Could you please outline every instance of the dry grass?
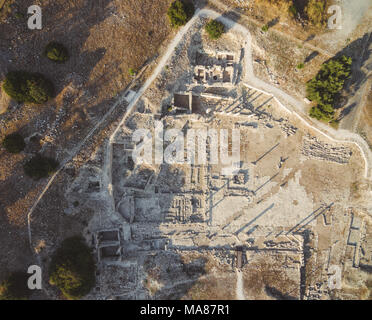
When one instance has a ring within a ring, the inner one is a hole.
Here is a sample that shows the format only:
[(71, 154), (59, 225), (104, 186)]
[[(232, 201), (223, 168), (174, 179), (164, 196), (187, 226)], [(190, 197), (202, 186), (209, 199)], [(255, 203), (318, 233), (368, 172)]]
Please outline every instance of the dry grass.
[(372, 88), (371, 86), (367, 100), (367, 102), (364, 108), (364, 118), (366, 122), (369, 126), (372, 126)]
[(251, 299), (264, 299), (268, 297), (267, 289), (272, 288), (283, 296), (281, 298), (291, 298), (296, 297), (299, 293), (299, 283), (297, 283), (292, 279), (290, 279), (284, 270), (283, 266), (283, 262), (269, 259), (266, 257), (262, 257), (247, 265), (244, 270), (244, 288)]
[(202, 300), (232, 300), (236, 299), (235, 290), (236, 278), (235, 273), (229, 276), (225, 274), (219, 277), (215, 277), (211, 276), (206, 279), (200, 279), (190, 288), (188, 292), (183, 299)]
[[(25, 19), (20, 19), (7, 9), (7, 20), (1, 20), (2, 36), (0, 44), (0, 51), (7, 56), (0, 57), (0, 84), (8, 70), (23, 69), (44, 74), (54, 82), (57, 93), (56, 98), (42, 106), (20, 105), (6, 99), (1, 95), (1, 101), (8, 101), (9, 107), (0, 117), (0, 141), (7, 134), (18, 131), (26, 138), (38, 132), (46, 153), (62, 160), (66, 151), (75, 147), (111, 107), (117, 93), (123, 92), (132, 80), (128, 72), (129, 68), (139, 69), (157, 55), (161, 47), (171, 32), (166, 13), (170, 0), (142, 0), (138, 1), (122, 0), (99, 0), (95, 1), (75, 0), (45, 0), (31, 3), (41, 5), (43, 14), (43, 29), (37, 32), (29, 30)], [(25, 239), (7, 247), (12, 249), (10, 253), (2, 249), (0, 256), (6, 257), (10, 255), (21, 256), (27, 243), (27, 212), (34, 202), (45, 181), (36, 182), (24, 177), (22, 164), (31, 154), (9, 155), (0, 147), (0, 203), (1, 222), (0, 237), (2, 242), (18, 238)], [(45, 45), (53, 40), (63, 43), (69, 49), (70, 59), (66, 64), (57, 65), (47, 60), (42, 54)], [(30, 2), (26, 0), (19, 0), (16, 6), (16, 12), (26, 12)], [(14, 268), (25, 267), (16, 264), (26, 259), (14, 259)], [(1, 269), (9, 264), (1, 260)], [(9, 234), (8, 230), (14, 230), (14, 234)], [(9, 0), (1, 11), (10, 4)]]
[(358, 133), (366, 140), (372, 151), (372, 88), (371, 88), (368, 95), (365, 106), (364, 106), (359, 124), (358, 123), (359, 130), (358, 128)]
[(14, 0), (0, 0), (0, 22), (3, 22), (9, 15), (12, 12), (11, 5), (12, 4), (14, 3)]

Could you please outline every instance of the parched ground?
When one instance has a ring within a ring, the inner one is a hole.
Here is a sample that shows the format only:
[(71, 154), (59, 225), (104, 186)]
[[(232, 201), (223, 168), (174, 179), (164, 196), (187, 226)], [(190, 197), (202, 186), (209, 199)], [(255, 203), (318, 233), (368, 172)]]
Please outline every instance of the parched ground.
[(362, 108), (362, 112), (358, 126), (358, 130), (359, 134), (365, 138), (369, 145), (372, 150), (372, 87), (371, 87), (367, 96), (367, 98), (363, 106), (360, 106), (364, 108)]
[[(136, 86), (151, 68), (150, 64), (161, 52), (161, 45), (167, 39), (171, 32), (166, 12), (171, 1), (145, 0), (141, 1), (117, 0), (87, 1), (83, 0), (37, 1), (16, 1), (6, 0), (1, 10), (0, 23), (0, 83), (7, 72), (13, 70), (24, 70), (42, 73), (54, 82), (56, 89), (56, 98), (41, 106), (17, 104), (6, 97), (5, 93), (0, 92), (0, 141), (7, 134), (18, 131), (27, 139), (36, 134), (36, 139), (28, 144), (25, 151), (18, 155), (10, 155), (0, 148), (0, 238), (3, 243), (0, 256), (0, 268), (2, 276), (11, 270), (26, 267), (31, 258), (28, 242), (27, 225), (27, 213), (37, 197), (45, 181), (36, 182), (24, 176), (22, 164), (36, 152), (54, 156), (60, 161), (64, 160), (72, 149), (80, 142), (111, 107), (119, 94), (130, 84)], [(54, 64), (43, 56), (43, 50), (49, 41), (57, 41), (63, 43), (69, 50), (70, 60), (62, 65)], [(33, 4), (41, 5), (43, 17), (43, 30), (29, 30), (27, 26), (27, 8)], [(135, 82), (128, 72), (129, 68), (143, 72)], [(125, 103), (118, 108), (125, 111)]]
[[(367, 78), (367, 72), (361, 73), (360, 68), (371, 56), (367, 41), (370, 36), (372, 11), (370, 0), (361, 0), (357, 2), (351, 2), (346, 0), (338, 1), (327, 1), (327, 7), (333, 4), (340, 5), (343, 17), (340, 29), (328, 29), (327, 24), (323, 27), (313, 27), (305, 19), (295, 20), (288, 13), (288, 4), (284, 1), (268, 1), (260, 0), (247, 2), (231, 0), (211, 0), (210, 4), (214, 7), (225, 11), (240, 23), (248, 28), (254, 37), (253, 45), (254, 53), (254, 63), (255, 73), (262, 79), (300, 99), (306, 98), (306, 82), (316, 75), (322, 63), (336, 56), (345, 55), (352, 57), (353, 61), (352, 79), (346, 85), (346, 89), (343, 94), (344, 98), (339, 101), (337, 108), (337, 114), (342, 122), (348, 122), (343, 127), (349, 129), (356, 125), (357, 120), (353, 115), (357, 109), (363, 109), (359, 104), (359, 98), (356, 108), (352, 97), (361, 93), (357, 91)], [(307, 0), (295, 0), (296, 5), (301, 11), (306, 6)], [(270, 26), (269, 32), (263, 32), (261, 28), (266, 24)], [(300, 63), (304, 63), (303, 69), (296, 68)]]
[[(174, 247), (215, 246), (244, 244), (250, 247), (242, 274), (242, 293), (249, 299), (267, 298), (284, 299), (301, 297), (300, 284), (305, 283), (307, 287), (316, 286), (318, 279), (324, 280), (326, 272), (323, 268), (314, 276), (317, 266), (324, 267), (329, 256), (337, 263), (342, 261), (352, 217), (348, 207), (359, 201), (364, 210), (368, 186), (361, 177), (363, 173), (360, 151), (355, 146), (333, 143), (304, 126), (294, 117), (288, 118), (276, 103), (254, 91), (240, 89), (226, 93), (240, 99), (245, 94), (250, 97), (244, 102), (253, 108), (250, 121), (243, 114), (239, 120), (245, 139), (246, 163), (253, 163), (280, 141), (280, 146), (261, 160), (253, 170), (254, 201), (244, 208), (237, 207), (238, 197), (230, 204), (230, 198), (217, 195), (215, 213), (210, 225), (180, 224), (174, 236), (176, 225), (157, 221), (157, 216), (141, 216), (132, 227), (133, 241), (130, 245), (146, 248), (138, 260), (129, 257), (124, 268), (102, 268), (102, 294), (112, 291), (125, 297), (153, 298), (200, 299), (234, 299), (238, 290), (235, 273), (231, 267), (235, 252), (231, 251), (228, 257), (220, 257), (217, 252), (169, 250), (146, 253), (148, 244), (142, 238), (160, 236), (174, 240)], [(0, 238), (5, 245), (0, 257), (0, 272), (21, 268), (31, 261), (26, 224), (26, 213), (43, 185), (24, 177), (21, 166), (31, 154), (39, 150), (62, 160), (111, 106), (116, 97), (130, 82), (128, 68), (144, 69), (143, 77), (131, 84), (137, 88), (151, 69), (145, 63), (163, 50), (160, 44), (171, 37), (165, 14), (169, 1), (139, 1), (132, 5), (130, 1), (105, 1), (93, 2), (47, 2), (45, 29), (35, 34), (20, 27), (18, 19), (11, 16), (5, 24), (4, 42), (0, 46), (0, 64), (2, 75), (12, 66), (41, 71), (56, 81), (58, 97), (43, 107), (19, 106), (0, 96), (10, 106), (0, 118), (2, 136), (17, 129), (27, 138), (38, 132), (38, 142), (29, 144), (26, 151), (16, 156), (10, 156), (1, 149), (0, 216)], [(47, 265), (50, 253), (64, 237), (82, 232), (93, 248), (96, 229), (109, 227), (111, 222), (126, 224), (117, 217), (109, 216), (107, 193), (94, 191), (94, 183), (102, 181), (107, 138), (113, 133), (127, 107), (124, 102), (98, 129), (82, 150), (59, 174), (37, 207), (32, 218), (33, 246), (39, 252), (43, 265)], [(309, 47), (300, 47), (296, 41), (288, 44), (274, 33), (262, 34), (257, 26), (252, 33), (255, 37), (256, 72), (260, 78), (287, 89), (299, 88), (325, 56), (318, 56), (311, 61), (315, 65), (308, 73), (302, 74), (295, 70), (296, 63), (311, 54)], [(184, 81), (191, 74), (187, 71), (193, 50), (185, 45), (175, 53), (167, 66), (145, 94), (136, 111), (126, 124), (132, 130), (156, 114), (160, 114), (175, 92), (184, 89)], [(311, 213), (313, 218), (308, 225), (322, 236), (304, 243), (320, 250), (300, 261), (304, 252), (296, 239), (289, 239), (296, 253), (292, 256), (275, 255), (269, 259), (256, 253), (250, 237), (255, 236), (258, 249), (271, 250), (273, 245), (287, 250), (288, 240), (281, 238), (275, 243), (265, 240), (269, 233), (271, 239), (282, 230), (288, 232)], [(45, 44), (56, 38), (63, 39), (72, 54), (71, 60), (63, 67), (50, 64), (40, 53)], [(159, 179), (159, 188), (180, 192), (188, 171), (173, 167), (165, 169)], [(131, 170), (122, 165), (120, 156), (113, 179), (115, 192)], [(198, 33), (192, 28), (187, 41), (196, 41), (211, 50), (216, 43), (208, 43), (204, 32)], [(276, 210), (269, 211), (254, 228), (241, 228), (250, 224), (274, 201)], [(221, 49), (234, 44), (235, 36), (227, 33), (216, 46)], [(232, 126), (236, 119), (223, 116), (214, 118), (212, 124)], [(170, 127), (185, 123), (168, 116), (166, 120)], [(351, 276), (344, 281), (353, 291), (356, 283)], [(267, 53), (279, 53), (284, 44), (287, 51), (278, 58)], [(134, 183), (144, 177), (137, 171), (131, 176)], [(348, 253), (346, 274), (354, 257)], [(57, 27), (48, 27), (48, 13)], [(217, 228), (226, 228), (226, 234), (214, 234)], [(27, 41), (18, 38), (22, 31), (27, 35)], [(170, 205), (166, 195), (160, 203)], [(371, 231), (363, 229), (360, 233), (368, 236)], [(369, 245), (368, 240), (362, 239), (363, 246)], [(300, 271), (300, 264), (306, 264), (306, 269)], [(215, 187), (224, 188), (218, 180)], [(370, 287), (363, 277), (360, 282)], [(324, 207), (334, 202), (333, 208)], [(363, 286), (363, 297), (368, 296)], [(222, 108), (231, 104), (225, 101)], [(117, 274), (119, 281), (112, 281)], [(96, 290), (91, 297), (98, 297)], [(301, 88), (295, 92), (301, 96)], [(59, 297), (49, 291), (51, 297)]]
[[(345, 275), (353, 266), (353, 245), (346, 244), (349, 235), (354, 229), (349, 227), (354, 215), (362, 218), (367, 204), (368, 185), (363, 179), (363, 160), (359, 149), (351, 144), (333, 142), (307, 126), (294, 115), (289, 114), (271, 97), (240, 84), (232, 88), (221, 90), (225, 98), (206, 97), (200, 98), (200, 109), (211, 108), (212, 113), (207, 119), (195, 114), (176, 115), (164, 113), (164, 108), (172, 99), (174, 93), (185, 89), (185, 84), (190, 83), (197, 50), (239, 50), (244, 40), (231, 30), (218, 42), (210, 42), (202, 29), (205, 19), (199, 19), (186, 35), (158, 77), (149, 87), (113, 138), (113, 158), (111, 166), (113, 198), (107, 194), (105, 181), (99, 191), (90, 190), (89, 181), (103, 181), (104, 158), (108, 151), (100, 141), (93, 142), (96, 147), (83, 167), (71, 162), (48, 191), (35, 212), (32, 225), (34, 246), (43, 240), (46, 244), (40, 255), (46, 262), (51, 251), (61, 238), (74, 231), (79, 224), (94, 248), (94, 235), (97, 230), (123, 227), (125, 239), (122, 245), (123, 259), (114, 266), (100, 262), (98, 286), (89, 298), (101, 297), (165, 299), (233, 299), (242, 294), (246, 299), (289, 299), (330, 297), (326, 287), (328, 262), (340, 265), (345, 262)], [(133, 131), (138, 128), (152, 129), (156, 118), (162, 114), (165, 128), (240, 128), (242, 136), (242, 149), (243, 173), (236, 180), (223, 177), (220, 166), (197, 168), (186, 165), (147, 165), (129, 168), (123, 144), (127, 145)], [(136, 208), (132, 223), (125, 214), (127, 207), (119, 203), (129, 195), (133, 195)], [(235, 273), (237, 245), (244, 247), (241, 283)], [(368, 232), (363, 229), (358, 233), (362, 239), (360, 243), (366, 248), (365, 263), (370, 265)], [(190, 214), (194, 198), (201, 200), (196, 210), (200, 217), (195, 221)], [(81, 200), (74, 205), (76, 192)], [(64, 193), (57, 203), (58, 193)], [(106, 130), (107, 138), (113, 130)]]

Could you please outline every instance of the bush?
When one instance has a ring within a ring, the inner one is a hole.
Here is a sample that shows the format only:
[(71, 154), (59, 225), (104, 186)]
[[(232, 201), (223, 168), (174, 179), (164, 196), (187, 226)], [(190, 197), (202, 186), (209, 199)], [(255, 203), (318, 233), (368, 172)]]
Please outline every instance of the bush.
[(0, 285), (0, 300), (24, 300), (28, 299), (31, 293), (27, 286), (27, 283), (29, 275), (23, 272), (14, 272), (2, 283)]
[(20, 134), (16, 133), (14, 133), (6, 136), (3, 141), (2, 144), (7, 151), (14, 154), (18, 153), (24, 150), (25, 146), (25, 143), (23, 138)]
[(68, 60), (69, 58), (68, 52), (66, 48), (61, 44), (56, 42), (51, 42), (46, 46), (44, 54), (50, 60), (58, 63), (62, 63)]
[(320, 120), (325, 120), (330, 121), (334, 115), (334, 105), (340, 93), (344, 87), (345, 81), (350, 77), (352, 60), (350, 57), (342, 56), (342, 57), (328, 61), (322, 65), (320, 70), (316, 76), (307, 83), (307, 97), (309, 100), (317, 102), (317, 106), (312, 108), (310, 111), (310, 116)]
[(55, 172), (58, 167), (59, 163), (54, 159), (52, 158), (44, 157), (38, 154), (32, 158), (24, 164), (24, 170), (26, 174), (30, 177), (35, 179), (36, 180), (47, 177), (54, 172)]
[(195, 11), (194, 5), (190, 1), (184, 0), (175, 0), (171, 5), (168, 10), (167, 14), (170, 20), (172, 27), (178, 27), (184, 25), (190, 20), (193, 15)]
[(132, 68), (128, 68), (130, 69), (128, 71), (131, 76), (135, 76), (136, 75), (136, 71)]
[(225, 32), (225, 28), (224, 24), (215, 20), (211, 20), (206, 24), (205, 29), (211, 39), (216, 39), (220, 38), (223, 33)]
[(321, 27), (323, 24), (324, 26), (325, 18), (326, 0), (310, 0), (309, 1), (305, 9), (306, 14), (310, 23), (314, 25), (314, 26)]
[(304, 63), (300, 63), (297, 65), (297, 69), (303, 69), (305, 67)]
[(3, 86), (4, 91), (12, 98), (19, 102), (24, 102), (40, 104), (47, 102), (53, 95), (54, 91), (54, 88), (52, 83), (42, 75), (38, 73), (32, 73), (21, 71), (17, 71), (13, 72), (9, 72), (6, 76)]
[(269, 26), (267, 24), (263, 26), (262, 29), (263, 32), (267, 32), (269, 30)]
[(296, 16), (298, 12), (296, 6), (294, 5), (290, 5), (289, 10), (288, 8), (289, 14), (293, 17), (295, 17)]
[(71, 299), (79, 299), (88, 294), (95, 284), (95, 266), (93, 257), (90, 248), (85, 243), (83, 239), (79, 237), (73, 237), (64, 240), (61, 245), (56, 251), (52, 257), (50, 267), (50, 276), (49, 283), (58, 287), (66, 298)]

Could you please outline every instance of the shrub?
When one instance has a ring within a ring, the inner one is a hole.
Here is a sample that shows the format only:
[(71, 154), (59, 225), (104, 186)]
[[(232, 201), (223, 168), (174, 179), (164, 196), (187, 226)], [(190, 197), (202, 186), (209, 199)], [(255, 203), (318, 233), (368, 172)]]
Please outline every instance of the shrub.
[(25, 15), (24, 14), (20, 12), (16, 12), (15, 15), (16, 18), (19, 19), (24, 19), (25, 17)]
[(13, 272), (4, 282), (0, 284), (0, 300), (24, 300), (28, 299), (31, 293), (27, 286), (27, 283), (29, 275), (23, 272)]
[(68, 60), (69, 58), (68, 52), (66, 48), (61, 44), (56, 42), (51, 42), (46, 46), (44, 54), (50, 60), (58, 63), (62, 63)]
[(206, 24), (205, 29), (211, 39), (216, 39), (220, 38), (223, 33), (225, 32), (225, 28), (224, 24), (215, 20), (211, 20)]
[(288, 8), (289, 14), (293, 17), (295, 17), (296, 16), (298, 12), (296, 6), (294, 5), (290, 5), (289, 10)]
[(79, 299), (88, 294), (95, 284), (95, 266), (93, 257), (90, 248), (85, 243), (83, 239), (79, 237), (73, 237), (64, 240), (61, 245), (56, 251), (52, 257), (50, 267), (50, 276), (49, 283), (58, 287), (66, 298), (71, 299)]
[(135, 76), (136, 75), (136, 71), (132, 68), (128, 68), (130, 69), (128, 71), (131, 76)]
[(174, 27), (178, 27), (184, 25), (190, 20), (193, 15), (195, 11), (194, 5), (190, 1), (184, 0), (175, 0), (171, 5), (168, 10), (167, 14), (170, 20), (171, 26)]
[(7, 73), (3, 86), (4, 91), (12, 98), (19, 102), (24, 102), (40, 104), (47, 102), (53, 95), (54, 91), (54, 88), (52, 83), (42, 75), (38, 73), (31, 73), (23, 71), (16, 71)]
[(337, 98), (344, 87), (345, 81), (349, 78), (351, 71), (352, 58), (343, 56), (339, 58), (330, 60), (322, 65), (320, 70), (316, 76), (307, 83), (307, 98), (312, 101), (314, 101), (318, 104), (310, 110), (310, 116), (320, 120), (326, 120), (328, 121), (332, 119), (334, 115), (334, 105)]
[(6, 136), (3, 141), (2, 144), (7, 151), (14, 154), (18, 153), (24, 150), (25, 146), (25, 143), (23, 138), (20, 134), (16, 133), (14, 133)]
[(30, 177), (35, 179), (36, 180), (47, 177), (54, 172), (57, 168), (59, 164), (55, 159), (47, 157), (44, 157), (38, 154), (29, 160), (24, 164), (24, 170), (26, 174)]
[(263, 32), (267, 32), (269, 30), (269, 26), (267, 24), (263, 26), (262, 29)]
[(325, 15), (326, 1), (324, 0), (309, 0), (309, 1), (305, 9), (306, 14), (311, 24), (318, 27), (324, 25), (325, 19)]
[(297, 65), (297, 69), (303, 69), (305, 65), (303, 64), (305, 63), (300, 63)]

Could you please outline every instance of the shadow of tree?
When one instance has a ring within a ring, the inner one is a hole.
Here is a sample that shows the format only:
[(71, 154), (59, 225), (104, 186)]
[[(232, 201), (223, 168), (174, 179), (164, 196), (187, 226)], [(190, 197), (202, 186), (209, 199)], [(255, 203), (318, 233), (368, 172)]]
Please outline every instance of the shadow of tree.
[(273, 19), (267, 23), (267, 25), (269, 28), (273, 27), (277, 24), (279, 23), (280, 19), (280, 17), (277, 17)]
[(279, 290), (277, 288), (268, 286), (266, 284), (265, 288), (265, 292), (270, 296), (278, 300), (299, 300), (293, 296), (287, 295), (283, 293)]
[(359, 90), (362, 85), (366, 82), (367, 76), (361, 68), (369, 58), (372, 53), (371, 50), (367, 50), (368, 46), (372, 42), (372, 38), (368, 32), (364, 36), (354, 41), (349, 44), (342, 50), (335, 55), (336, 59), (337, 58), (344, 55), (347, 56), (352, 57), (353, 60), (351, 77), (346, 83), (345, 90), (351, 94)]
[(304, 63), (308, 63), (309, 62), (319, 55), (319, 52), (315, 51), (313, 52), (305, 58)]

